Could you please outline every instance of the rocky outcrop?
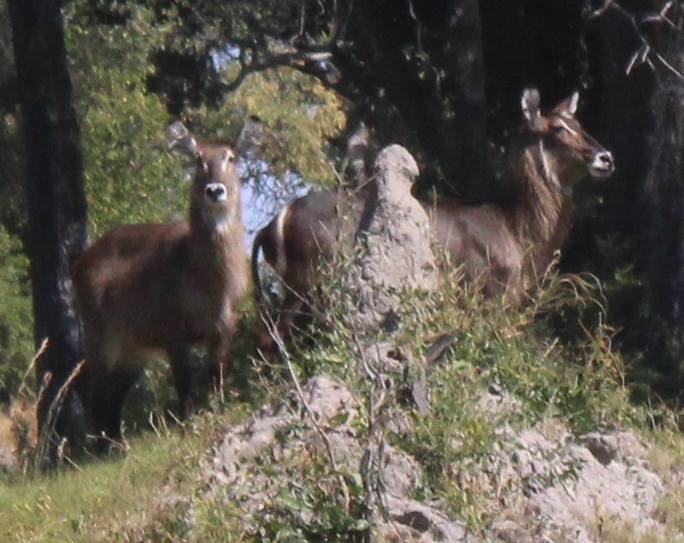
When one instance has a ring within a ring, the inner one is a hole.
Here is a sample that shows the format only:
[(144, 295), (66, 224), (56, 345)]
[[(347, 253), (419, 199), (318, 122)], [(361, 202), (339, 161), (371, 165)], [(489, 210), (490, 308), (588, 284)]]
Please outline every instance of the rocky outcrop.
[(379, 325), (391, 329), (395, 324), (396, 315), (400, 313), (398, 292), (404, 289), (433, 290), (437, 284), (436, 266), (431, 249), (431, 236), (428, 217), (424, 209), (411, 193), (412, 186), (419, 173), (416, 162), (406, 149), (398, 145), (390, 145), (379, 153), (374, 166), (374, 180), (376, 194), (361, 222), (356, 238), (354, 253), (355, 257), (346, 286), (352, 299), (353, 312), (352, 323), (357, 329), (373, 329)]
[[(209, 491), (224, 498), (244, 512), (242, 529), (257, 534), (276, 517), (286, 525), (309, 527), (321, 520), (313, 510), (321, 500), (343, 517), (355, 519), (350, 529), (372, 534), (370, 541), (387, 542), (410, 541), (430, 542), (585, 543), (600, 541), (595, 528), (607, 519), (631, 525), (635, 533), (660, 529), (655, 509), (666, 485), (646, 462), (647, 449), (633, 434), (596, 432), (576, 437), (556, 419), (525, 429), (513, 429), (500, 414), (519, 412), (523, 403), (496, 382), (480, 395), (478, 410), (495, 429), (497, 438), (484, 458), (471, 458), (467, 464), (448, 466), (464, 492), (478, 492), (492, 505), (491, 522), (474, 534), (437, 499), (417, 500), (420, 494), (430, 495), (420, 461), (394, 446), (388, 436), (411, 436), (411, 417), (396, 403), (386, 410), (360, 404), (359, 393), (326, 376), (318, 376), (301, 387), (294, 386), (288, 397), (276, 404), (262, 407), (249, 421), (229, 430), (213, 451), (204, 475)], [(355, 344), (352, 349), (360, 375), (370, 377), (376, 394), (383, 397), (384, 408), (402, 396), (402, 385), (421, 414), (429, 416), (429, 393), (425, 376), (457, 334), (445, 334), (425, 354), (419, 381), (407, 385), (403, 377), (419, 366), (391, 340), (375, 340), (379, 327), (392, 335), (401, 320), (400, 294), (404, 290), (433, 290), (437, 283), (427, 215), (411, 194), (411, 186), (419, 171), (410, 153), (395, 144), (381, 151), (375, 163), (374, 180), (377, 192), (356, 236), (354, 258), (341, 295), (348, 305), (347, 317), (354, 332)], [(313, 463), (324, 461), (325, 481), (307, 479)], [(452, 447), (460, 447), (456, 437)]]
[[(464, 524), (446, 514), (439, 502), (419, 502), (411, 497), (423, 483), (422, 469), (417, 461), (396, 448), (361, 435), (356, 426), (359, 405), (351, 391), (335, 380), (322, 376), (310, 380), (303, 389), (303, 398), (292, 396), (280, 404), (263, 408), (249, 421), (230, 430), (216, 448), (205, 474), (207, 486), (238, 505), (243, 512), (243, 528), (248, 532), (256, 532), (269, 511), (278, 509), (278, 497), (287, 489), (302, 488), (301, 469), (310, 448), (326, 447), (335, 471), (361, 477), (369, 489), (368, 525), (381, 541), (419, 541), (423, 542), (452, 541), (469, 541)], [(299, 512), (302, 516), (292, 522), (311, 523), (304, 509)], [(340, 479), (339, 494), (344, 495), (345, 481)], [(263, 458), (276, 459), (264, 466)], [(292, 439), (281, 438), (289, 433)], [(296, 432), (287, 432), (292, 428), (297, 428)]]
[[(361, 411), (355, 395), (342, 384), (322, 375), (305, 384), (301, 399), (294, 393), (281, 403), (263, 408), (249, 421), (229, 430), (212, 454), (211, 461), (205, 472), (207, 486), (238, 505), (243, 512), (243, 528), (248, 532), (257, 530), (270, 511), (278, 510), (278, 498), (284, 490), (302, 488), (301, 472), (312, 449), (325, 447), (335, 473), (356, 474), (364, 483), (368, 492), (368, 523), (373, 535), (372, 541), (469, 542), (483, 541), (472, 533), (438, 501), (417, 501), (414, 495), (425, 483), (419, 461), (378, 438), (359, 433), (357, 421)], [(663, 482), (648, 466), (645, 460), (647, 449), (633, 434), (626, 432), (611, 434), (593, 433), (577, 438), (562, 427), (554, 424), (516, 432), (507, 427), (500, 428), (500, 439), (483, 465), (474, 473), (459, 475), (466, 492), (471, 487), (494, 496), (506, 487), (509, 493), (504, 499), (506, 513), (492, 523), (484, 540), (521, 543), (546, 542), (588, 543), (597, 541), (594, 529), (603, 519), (629, 523), (637, 533), (647, 529), (658, 529), (658, 517), (653, 513), (665, 487)], [(303, 509), (297, 522), (311, 522)], [(489, 398), (482, 403), (490, 409), (495, 400)], [(337, 491), (342, 497), (342, 478)]]

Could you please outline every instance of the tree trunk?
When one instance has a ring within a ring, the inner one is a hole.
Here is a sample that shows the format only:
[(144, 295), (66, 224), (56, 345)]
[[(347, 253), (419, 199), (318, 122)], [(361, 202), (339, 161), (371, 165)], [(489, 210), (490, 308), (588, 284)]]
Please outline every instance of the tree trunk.
[[(347, 23), (348, 38), (354, 42), (353, 55), (347, 57), (344, 49), (336, 51), (334, 62), (346, 77), (356, 82), (369, 95), (385, 96), (417, 138), (428, 170), (433, 169), (459, 194), (474, 197), (489, 193), (494, 177), (486, 140), (487, 109), (485, 95), (479, 7), (477, 0), (464, 0), (413, 2), (398, 3), (391, 0), (355, 2)], [(395, 139), (380, 144), (397, 143), (396, 130), (384, 136)]]
[(54, 0), (8, 0), (11, 21), (22, 118), (22, 130), (27, 156), (27, 204), (29, 216), (28, 250), (31, 262), (30, 272), (32, 283), (36, 346), (47, 340), (47, 349), (37, 361), (37, 379), (39, 390), (38, 421), (41, 440), (47, 460), (56, 460), (58, 445), (66, 438), (73, 447), (80, 447), (84, 438), (83, 411), (79, 397), (73, 386), (65, 387), (82, 356), (80, 329), (73, 305), (73, 292), (70, 274), (71, 264), (86, 245), (86, 205), (79, 128), (72, 99), (72, 90), (65, 49), (61, 2)]
[[(684, 86), (680, 77), (671, 74), (662, 79), (651, 104), (656, 128), (651, 135), (649, 143), (651, 166), (640, 200), (642, 215), (648, 222), (644, 242), (639, 248), (647, 310), (637, 317), (634, 330), (640, 331), (642, 347), (648, 364), (661, 375), (655, 384), (656, 393), (663, 397), (682, 399), (681, 387), (684, 380), (684, 284)], [(671, 66), (684, 70), (684, 39), (680, 34), (672, 43), (666, 56)]]
[[(660, 12), (665, 0), (640, 0), (630, 4), (631, 12), (610, 9), (591, 22), (586, 44), (593, 51), (590, 107), (584, 111), (589, 129), (616, 157), (616, 173), (601, 191), (604, 202), (594, 218), (575, 229), (574, 244), (565, 254), (577, 263), (572, 269), (591, 270), (604, 280), (610, 289), (609, 319), (620, 332), (616, 338), (629, 354), (639, 353), (639, 363), (633, 366), (631, 378), (640, 386), (636, 389), (639, 400), (642, 391), (668, 400), (680, 396), (684, 370), (681, 360), (684, 355), (684, 273), (684, 89), (681, 76), (674, 73), (656, 58), (655, 52), (680, 74), (684, 71), (684, 40), (681, 28), (683, 4), (675, 2), (667, 14), (673, 25), (662, 22), (638, 25), (628, 16)], [(643, 44), (642, 39), (652, 48), (648, 57), (652, 64), (631, 64)], [(597, 243), (597, 232), (604, 236)]]

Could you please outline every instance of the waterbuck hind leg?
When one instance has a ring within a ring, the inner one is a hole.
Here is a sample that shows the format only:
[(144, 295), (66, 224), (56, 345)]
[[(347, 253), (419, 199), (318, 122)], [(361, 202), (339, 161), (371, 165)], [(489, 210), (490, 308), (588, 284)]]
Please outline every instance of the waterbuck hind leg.
[(271, 319), (268, 315), (263, 315), (267, 322), (262, 322), (257, 331), (255, 341), (258, 354), (269, 364), (274, 364), (282, 361), (281, 347), (287, 347), (295, 329), (304, 329), (314, 321), (311, 311), (309, 302), (299, 293), (289, 290), (282, 303), (275, 320)]

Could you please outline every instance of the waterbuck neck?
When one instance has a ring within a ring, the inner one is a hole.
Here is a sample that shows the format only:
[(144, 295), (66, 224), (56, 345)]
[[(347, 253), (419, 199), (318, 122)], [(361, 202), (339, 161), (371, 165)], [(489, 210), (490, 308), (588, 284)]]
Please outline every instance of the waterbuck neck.
[(244, 229), (241, 220), (240, 206), (239, 202), (230, 206), (228, 210), (219, 208), (213, 210), (205, 205), (192, 203), (190, 210), (190, 224), (189, 244), (190, 256), (194, 261), (218, 270), (223, 274), (228, 273), (235, 274), (230, 270), (243, 256)]
[(189, 220), (193, 231), (204, 232), (230, 233), (243, 228), (241, 222), (241, 205), (238, 197), (231, 202), (221, 205), (209, 205), (202, 201), (192, 200), (189, 211)]
[(534, 245), (546, 243), (553, 237), (564, 209), (568, 195), (566, 195), (561, 181), (557, 176), (546, 156), (542, 140), (538, 138), (513, 151), (513, 157), (508, 166), (507, 178), (512, 184), (513, 196), (510, 206), (506, 208), (507, 217), (510, 226), (518, 239), (526, 245)]

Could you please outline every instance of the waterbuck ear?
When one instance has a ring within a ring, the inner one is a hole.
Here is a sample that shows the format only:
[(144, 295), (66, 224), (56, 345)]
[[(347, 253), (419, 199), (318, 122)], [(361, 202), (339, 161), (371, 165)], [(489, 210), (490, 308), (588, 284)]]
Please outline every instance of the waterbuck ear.
[(194, 155), (197, 153), (197, 141), (181, 121), (174, 121), (167, 126), (165, 132), (165, 141), (172, 153), (184, 153)]
[(562, 116), (568, 118), (573, 118), (577, 111), (579, 96), (579, 92), (575, 91), (572, 95), (556, 107), (556, 111)]
[(536, 88), (528, 88), (523, 91), (521, 102), (522, 111), (528, 125), (532, 129), (537, 129), (541, 128), (540, 116), (540, 96)]
[(239, 135), (235, 143), (235, 148), (236, 154), (245, 157), (253, 158), (258, 155), (264, 144), (265, 135), (264, 134), (264, 125), (257, 116), (250, 116), (245, 122)]

